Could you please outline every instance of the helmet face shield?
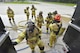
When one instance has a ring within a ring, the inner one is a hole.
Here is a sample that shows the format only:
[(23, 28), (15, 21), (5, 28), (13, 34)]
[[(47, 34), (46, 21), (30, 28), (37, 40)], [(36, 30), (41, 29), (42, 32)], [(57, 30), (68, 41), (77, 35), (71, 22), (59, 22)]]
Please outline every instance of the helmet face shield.
[(30, 29), (34, 28), (34, 24), (32, 23), (28, 23), (28, 28)]
[(29, 31), (33, 32), (33, 31), (35, 27), (35, 26), (34, 22), (30, 21), (32, 22), (27, 22), (27, 27), (29, 30)]

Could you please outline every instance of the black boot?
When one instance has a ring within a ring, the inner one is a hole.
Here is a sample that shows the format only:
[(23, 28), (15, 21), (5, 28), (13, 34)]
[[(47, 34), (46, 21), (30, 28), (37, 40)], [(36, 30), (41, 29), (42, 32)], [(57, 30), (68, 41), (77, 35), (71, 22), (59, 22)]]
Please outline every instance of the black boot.
[(13, 26), (12, 22), (10, 20), (10, 24)]
[(53, 47), (49, 45), (49, 42), (48, 45), (51, 49)]
[(34, 49), (32, 52), (33, 53), (35, 53)]
[(33, 15), (32, 18), (33, 20)]
[(45, 53), (44, 49), (44, 45), (43, 47), (39, 47), (40, 49), (40, 53)]
[(48, 33), (48, 28), (45, 30), (47, 30), (46, 33)]
[(45, 51), (44, 51), (40, 53), (45, 53)]

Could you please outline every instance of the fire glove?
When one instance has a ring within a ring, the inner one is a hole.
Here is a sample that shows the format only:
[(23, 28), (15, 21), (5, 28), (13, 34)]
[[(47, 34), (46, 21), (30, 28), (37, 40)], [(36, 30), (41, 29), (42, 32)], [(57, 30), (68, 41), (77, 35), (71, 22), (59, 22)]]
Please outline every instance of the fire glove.
[(16, 42), (12, 42), (13, 45), (17, 45), (19, 43)]

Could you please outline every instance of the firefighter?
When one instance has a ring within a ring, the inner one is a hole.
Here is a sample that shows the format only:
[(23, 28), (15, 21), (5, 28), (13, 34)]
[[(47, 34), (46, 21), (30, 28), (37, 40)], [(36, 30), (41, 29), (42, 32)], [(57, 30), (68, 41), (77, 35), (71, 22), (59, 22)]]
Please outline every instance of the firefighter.
[(32, 51), (32, 53), (36, 53), (35, 52), (34, 50), (36, 45), (38, 45), (39, 49), (40, 49), (40, 53), (45, 53), (44, 50), (44, 45), (42, 41), (40, 40), (39, 36), (41, 33), (41, 29), (36, 26), (35, 27), (34, 21), (33, 23), (30, 19), (27, 23), (27, 27), (26, 30), (19, 34), (18, 38), (14, 41), (16, 42), (12, 42), (13, 45), (17, 45), (19, 43), (25, 38), (26, 38), (26, 41), (27, 43), (30, 47)]
[(29, 7), (26, 7), (26, 9), (24, 9), (24, 13), (26, 14), (27, 18), (28, 21), (29, 19), (29, 14), (30, 16)]
[(53, 21), (52, 17), (52, 13), (50, 12), (49, 11), (48, 15), (45, 20), (46, 24), (46, 29), (47, 31), (46, 32), (48, 33), (48, 29), (51, 22), (52, 24), (52, 19)]
[(51, 48), (53, 45), (56, 41), (56, 37), (59, 33), (60, 30), (62, 26), (61, 17), (57, 18), (57, 16), (49, 26), (50, 30), (50, 33), (49, 44), (48, 44)]
[[(58, 12), (56, 10), (53, 12), (54, 17), (53, 18), (54, 21), (53, 22), (55, 22), (55, 20), (60, 20), (60, 23), (62, 23), (62, 21), (61, 20), (63, 20), (61, 19), (61, 15), (60, 14), (58, 14)], [(60, 32), (58, 34), (59, 36), (62, 35), (65, 29), (65, 27), (61, 27), (58, 31)], [(60, 31), (59, 31), (60, 30)]]
[(12, 25), (11, 20), (12, 19), (14, 24), (15, 24), (14, 17), (14, 11), (9, 7), (8, 6), (7, 13), (9, 20), (9, 21)]
[(36, 19), (37, 26), (40, 28), (42, 27), (42, 23), (44, 23), (43, 14), (42, 16), (43, 12), (41, 11), (40, 10), (39, 14)]
[(33, 4), (31, 9), (32, 13), (32, 20), (34, 15), (35, 20), (36, 18), (36, 12), (35, 11), (37, 10), (34, 6)]

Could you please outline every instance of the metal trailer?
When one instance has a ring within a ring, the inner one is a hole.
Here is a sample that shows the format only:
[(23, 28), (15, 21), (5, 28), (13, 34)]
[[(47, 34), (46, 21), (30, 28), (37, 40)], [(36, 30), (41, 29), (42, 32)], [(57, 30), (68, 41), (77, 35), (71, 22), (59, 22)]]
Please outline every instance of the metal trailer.
[(69, 46), (70, 50), (68, 53), (80, 53), (80, 2), (78, 2), (77, 6), (73, 15), (71, 22), (70, 22), (66, 32), (64, 36), (63, 41)]

